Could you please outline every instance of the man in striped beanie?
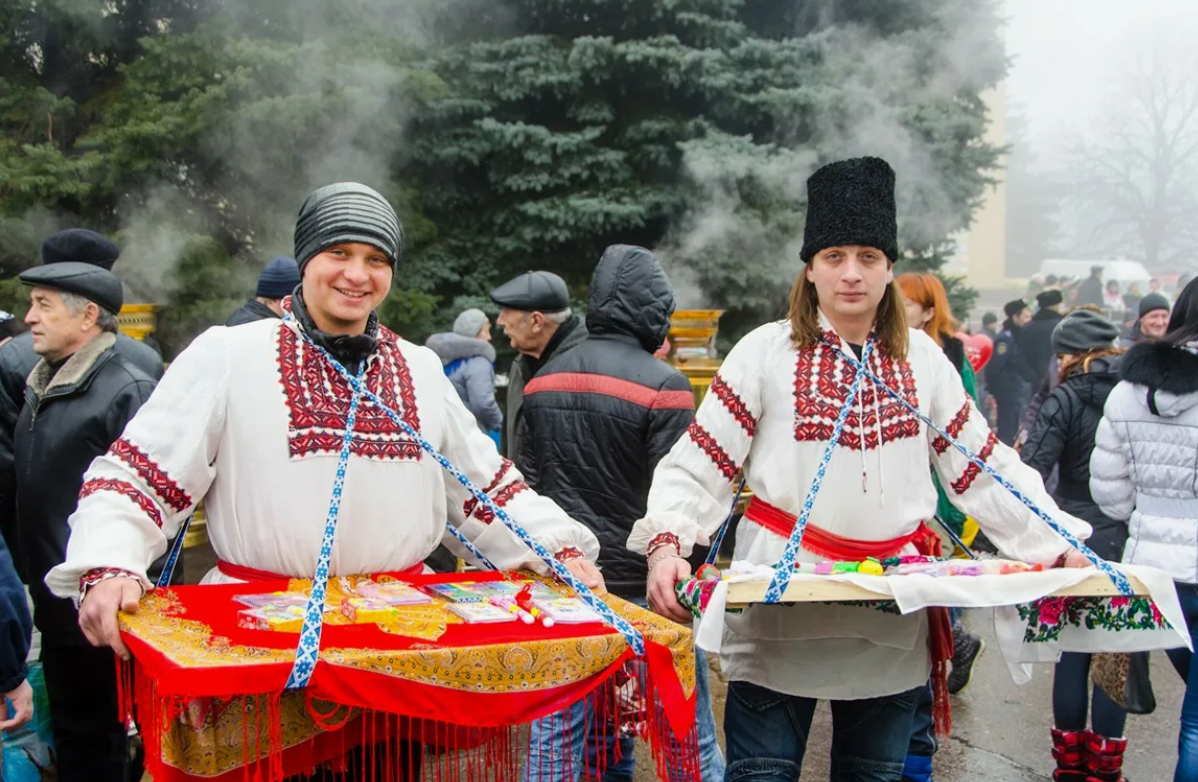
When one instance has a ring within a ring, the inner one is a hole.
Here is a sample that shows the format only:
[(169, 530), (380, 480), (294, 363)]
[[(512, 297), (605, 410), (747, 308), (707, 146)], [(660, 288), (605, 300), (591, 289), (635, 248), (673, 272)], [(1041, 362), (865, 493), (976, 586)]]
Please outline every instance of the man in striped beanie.
[[(420, 570), (424, 560), (441, 542), (447, 519), (500, 569), (530, 567), (546, 574), (549, 569), (502, 524), (490, 524), (490, 514), (373, 401), (364, 395), (357, 407), (347, 463), (339, 459), (353, 396), (343, 371), (362, 377), (365, 386), (487, 493), (583, 581), (600, 589), (603, 581), (593, 563), (600, 549), (595, 536), (551, 501), (534, 493), (475, 423), (431, 350), (409, 343), (379, 324), (376, 309), (388, 295), (403, 246), (403, 232), (393, 208), (381, 194), (360, 183), (340, 183), (316, 189), (302, 205), (295, 229), (295, 257), (301, 272), (300, 288), (283, 302), (284, 317), (207, 330), (173, 362), (148, 405), (144, 406), (110, 450), (91, 464), (75, 515), (66, 560), (45, 579), (58, 596), (82, 596), (79, 623), (90, 641), (128, 655), (117, 628), (117, 610), (135, 611), (143, 590), (152, 586), (145, 571), (202, 498), (218, 566), (204, 578), (207, 584), (312, 577), (319, 555), (331, 576)], [(335, 524), (335, 555), (321, 553), (327, 512), (339, 471), (345, 477)], [(348, 779), (371, 779), (367, 769), (386, 766), (358, 747), (350, 752)], [(402, 780), (419, 780), (419, 745), (408, 745), (398, 762)], [(380, 710), (399, 711), (401, 707), (380, 702)], [(469, 556), (455, 540), (455, 554)]]

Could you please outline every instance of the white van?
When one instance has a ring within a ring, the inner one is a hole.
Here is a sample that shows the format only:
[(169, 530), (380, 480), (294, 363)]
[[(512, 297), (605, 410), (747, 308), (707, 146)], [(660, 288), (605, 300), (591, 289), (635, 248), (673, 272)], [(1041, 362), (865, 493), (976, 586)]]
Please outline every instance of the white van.
[(1113, 280), (1119, 283), (1121, 291), (1126, 293), (1131, 284), (1137, 284), (1142, 295), (1148, 293), (1148, 282), (1152, 276), (1140, 262), (1125, 260), (1081, 260), (1047, 259), (1041, 262), (1039, 273), (1042, 277), (1053, 274), (1060, 278), (1082, 280), (1089, 277), (1091, 268), (1095, 266), (1103, 267), (1103, 285)]

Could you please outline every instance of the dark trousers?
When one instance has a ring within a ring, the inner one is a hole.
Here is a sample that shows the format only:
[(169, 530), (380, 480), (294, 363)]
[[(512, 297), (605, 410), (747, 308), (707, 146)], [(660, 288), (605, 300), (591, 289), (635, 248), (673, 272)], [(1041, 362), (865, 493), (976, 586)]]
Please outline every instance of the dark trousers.
[(1003, 444), (1013, 445), (1021, 423), (1026, 399), (1025, 394), (1009, 393), (1001, 395), (994, 393), (997, 410), (997, 428), (996, 435)]
[(1091, 685), (1089, 673), (1092, 658), (1090, 654), (1065, 652), (1054, 669), (1052, 706), (1055, 728), (1066, 731), (1077, 731), (1087, 729), (1088, 706), (1092, 703), (1090, 714), (1093, 732), (1107, 738), (1122, 738), (1127, 715), (1101, 688)]
[[(816, 703), (815, 699), (787, 695), (742, 681), (729, 682), (724, 724), (727, 748), (726, 782), (792, 782), (799, 778)], [(831, 702), (833, 725), (831, 776), (832, 782), (900, 782), (911, 735), (912, 717), (922, 687), (894, 695), (858, 700)]]
[(43, 646), (40, 655), (50, 707), (59, 782), (127, 782), (128, 748), (127, 730), (119, 718), (114, 654), (111, 649), (86, 646)]

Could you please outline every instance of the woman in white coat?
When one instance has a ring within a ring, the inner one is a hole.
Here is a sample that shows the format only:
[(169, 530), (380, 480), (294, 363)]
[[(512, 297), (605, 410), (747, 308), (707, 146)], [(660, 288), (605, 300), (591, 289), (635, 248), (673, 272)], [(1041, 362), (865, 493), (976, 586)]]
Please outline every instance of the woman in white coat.
[[(1107, 399), (1091, 459), (1090, 492), (1103, 513), (1112, 518), (1130, 520), (1123, 562), (1154, 566), (1173, 575), (1192, 638), (1198, 625), (1198, 279), (1185, 287), (1172, 313), (1166, 335), (1162, 340), (1135, 345), (1124, 357), (1121, 380)], [(1169, 658), (1187, 685), (1181, 716), (1178, 762), (1174, 782), (1198, 782), (1198, 665), (1191, 665), (1191, 652), (1182, 648), (1169, 651)]]

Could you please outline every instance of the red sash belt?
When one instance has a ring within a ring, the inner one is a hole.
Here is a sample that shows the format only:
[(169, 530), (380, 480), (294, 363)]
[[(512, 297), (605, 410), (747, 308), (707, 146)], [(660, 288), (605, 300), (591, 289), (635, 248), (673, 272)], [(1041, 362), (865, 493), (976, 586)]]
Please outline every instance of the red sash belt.
[[(802, 548), (816, 555), (839, 561), (860, 561), (870, 557), (881, 559), (896, 555), (909, 544), (913, 544), (921, 554), (940, 556), (940, 538), (922, 521), (918, 528), (908, 535), (886, 540), (864, 541), (842, 537), (808, 522), (800, 544)], [(797, 520), (795, 516), (754, 497), (745, 512), (743, 517), (786, 539), (790, 538)]]
[[(840, 561), (860, 561), (870, 557), (882, 559), (896, 555), (909, 544), (913, 544), (919, 553), (928, 556), (941, 556), (941, 538), (922, 521), (919, 527), (908, 535), (886, 540), (864, 541), (841, 537), (810, 523), (806, 526), (800, 544), (802, 548), (818, 556)], [(954, 653), (952, 626), (947, 607), (933, 607), (928, 609), (929, 629), (929, 649), (932, 661), (932, 679), (934, 696), (934, 716), (937, 732), (946, 734), (951, 726), (951, 713), (947, 689), (948, 665)], [(743, 517), (786, 539), (790, 538), (798, 518), (767, 503), (754, 496)]]
[[(219, 571), (228, 577), (247, 582), (286, 580), (293, 577), (245, 566), (234, 564), (224, 560), (218, 559), (216, 564)], [(419, 562), (411, 567), (401, 571), (395, 571), (395, 575), (406, 575), (411, 576), (420, 575), (423, 571), (423, 562)]]

